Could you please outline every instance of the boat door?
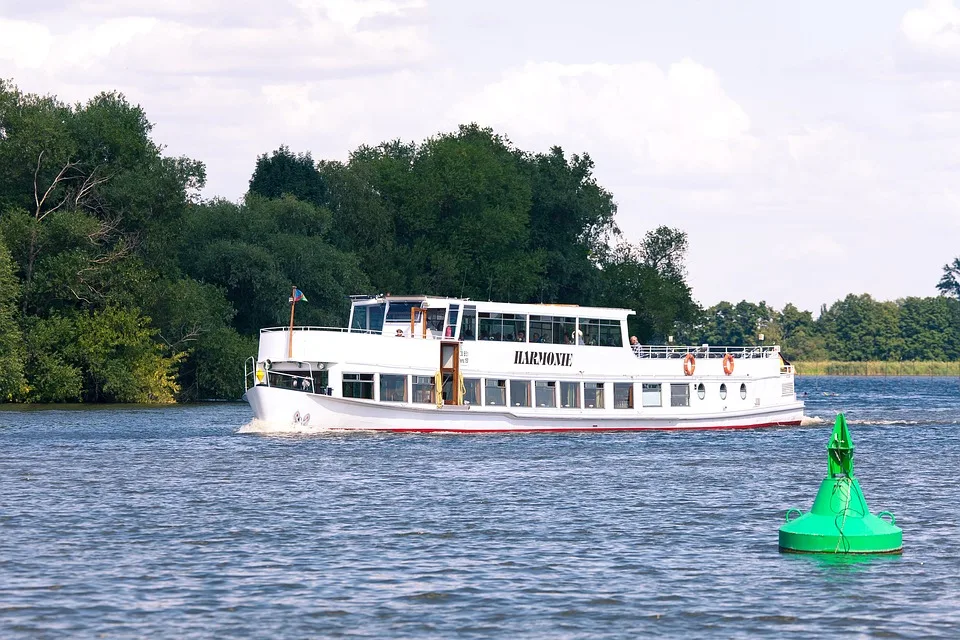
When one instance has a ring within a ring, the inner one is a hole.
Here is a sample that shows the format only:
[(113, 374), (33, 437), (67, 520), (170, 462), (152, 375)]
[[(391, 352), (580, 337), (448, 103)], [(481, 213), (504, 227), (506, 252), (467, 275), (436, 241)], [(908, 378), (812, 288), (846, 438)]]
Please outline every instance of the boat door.
[(459, 405), (462, 401), (459, 390), (459, 342), (451, 342), (441, 341), (440, 359), (441, 391), (444, 405)]

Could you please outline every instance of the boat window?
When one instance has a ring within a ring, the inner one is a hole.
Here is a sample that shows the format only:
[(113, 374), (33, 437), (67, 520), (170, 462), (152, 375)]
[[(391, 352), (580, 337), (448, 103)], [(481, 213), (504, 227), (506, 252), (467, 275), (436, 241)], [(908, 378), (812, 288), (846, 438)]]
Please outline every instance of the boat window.
[(554, 343), (553, 336), (553, 318), (549, 316), (530, 315), (530, 328), (529, 341), (533, 343), (545, 343), (550, 344)]
[(617, 320), (602, 319), (580, 318), (580, 329), (583, 333), (584, 340), (585, 344), (590, 345), (622, 347), (622, 341), (621, 322)]
[(486, 379), (485, 382), (485, 405), (506, 406), (506, 380)]
[(595, 408), (600, 409), (604, 408), (604, 383), (584, 382), (584, 404), (586, 408)]
[(350, 329), (366, 330), (367, 326), (367, 306), (354, 305)]
[(705, 397), (705, 387), (703, 383), (699, 383), (697, 387), (697, 394), (699, 399), (703, 400)]
[(727, 388), (725, 383), (720, 384), (720, 399), (725, 400), (727, 396)]
[(510, 402), (513, 407), (527, 407), (531, 406), (530, 389), (530, 380), (510, 380)]
[(575, 382), (562, 382), (560, 384), (560, 402), (562, 407), (567, 408), (579, 408), (580, 404), (579, 383)]
[(633, 383), (614, 383), (614, 409), (632, 409), (634, 405), (633, 400)]
[(662, 406), (662, 400), (661, 383), (642, 383), (642, 406), (647, 407), (658, 407)]
[(407, 388), (405, 375), (387, 374), (380, 374), (380, 400), (386, 402), (407, 402)]
[(574, 344), (574, 336), (576, 329), (576, 318), (563, 318), (553, 317), (553, 338), (554, 344)]
[(384, 304), (369, 304), (367, 305), (354, 305), (352, 315), (350, 326), (350, 331), (365, 331), (369, 330), (378, 332), (382, 331)]
[(741, 399), (746, 399), (747, 395), (747, 388), (745, 383), (740, 384), (740, 395)]
[(419, 302), (411, 302), (391, 301), (387, 310), (386, 320), (389, 322), (410, 322), (411, 309), (416, 307), (419, 308), (422, 304)]
[(461, 340), (476, 340), (477, 332), (476, 319), (476, 309), (472, 306), (465, 306), (463, 316), (463, 324), (460, 336)]
[(432, 404), (435, 402), (435, 378), (432, 376), (412, 376), (412, 394), (413, 402), (417, 403)]
[(439, 308), (431, 308), (433, 307), (427, 309), (427, 328), (438, 333), (443, 331), (443, 325), (446, 314), (446, 308), (441, 307)]
[(503, 341), (503, 320), (500, 313), (479, 312), (479, 336), (480, 340)]
[(526, 314), (513, 314), (486, 312), (479, 312), (479, 334), (481, 340), (504, 341), (525, 341), (526, 325)]
[(342, 377), (342, 396), (345, 398), (352, 398), (373, 399), (373, 374), (360, 374), (344, 373)]
[(457, 335), (457, 330), (459, 315), (459, 304), (451, 304), (449, 308), (449, 320), (448, 318), (449, 336), (446, 331), (444, 336), (453, 337)]
[(463, 404), (472, 405), (480, 405), (480, 379), (470, 378), (465, 378), (463, 381), (464, 390), (463, 397)]
[(689, 406), (690, 402), (690, 386), (685, 383), (680, 384), (671, 384), (671, 407), (676, 407)]
[(535, 381), (535, 398), (537, 407), (556, 407), (556, 383), (553, 381)]

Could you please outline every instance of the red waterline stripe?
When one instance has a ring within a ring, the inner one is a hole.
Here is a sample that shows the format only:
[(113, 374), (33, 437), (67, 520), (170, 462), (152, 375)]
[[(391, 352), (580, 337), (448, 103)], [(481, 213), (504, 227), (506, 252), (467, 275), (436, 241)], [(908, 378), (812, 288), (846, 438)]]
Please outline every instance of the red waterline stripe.
[(450, 429), (436, 428), (386, 429), (382, 430), (397, 433), (535, 433), (564, 432), (605, 432), (628, 431), (694, 431), (717, 430), (752, 429), (758, 428), (799, 426), (802, 422), (798, 420), (741, 425), (719, 426), (705, 426), (683, 427), (679, 426), (661, 427), (574, 427), (523, 429)]

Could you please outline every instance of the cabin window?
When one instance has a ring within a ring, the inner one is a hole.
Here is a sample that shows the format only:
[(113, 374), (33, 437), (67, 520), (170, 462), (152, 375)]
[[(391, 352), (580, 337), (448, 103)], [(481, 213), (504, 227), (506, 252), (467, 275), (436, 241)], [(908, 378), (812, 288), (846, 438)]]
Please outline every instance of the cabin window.
[(412, 376), (412, 394), (413, 402), (417, 403), (432, 404), (435, 402), (435, 378), (432, 376)]
[(363, 330), (367, 329), (367, 306), (354, 306), (351, 324), (351, 329)]
[(580, 402), (579, 383), (575, 382), (562, 382), (559, 383), (560, 387), (560, 403), (563, 408), (580, 408)]
[(727, 397), (727, 388), (725, 383), (720, 384), (720, 396), (721, 400), (725, 400)]
[(421, 307), (421, 302), (410, 302), (390, 301), (386, 318), (387, 322), (405, 322), (409, 323), (411, 314), (411, 309)]
[(633, 396), (633, 383), (614, 383), (614, 409), (631, 409), (634, 407)]
[(662, 406), (662, 398), (661, 383), (642, 383), (642, 406), (647, 407), (658, 407)]
[(690, 402), (690, 386), (685, 383), (681, 384), (671, 384), (671, 407), (678, 407), (689, 406)]
[(465, 306), (463, 316), (463, 324), (460, 335), (461, 340), (476, 340), (477, 332), (477, 319), (475, 306)]
[(586, 408), (595, 408), (600, 409), (604, 408), (604, 383), (585, 382), (584, 385), (584, 404)]
[(485, 404), (493, 406), (506, 406), (506, 380), (485, 379)]
[(384, 316), (384, 304), (371, 304), (369, 305), (354, 305), (350, 329), (352, 331), (367, 331), (382, 332)]
[(702, 400), (705, 398), (705, 387), (703, 383), (699, 383), (697, 387), (697, 394), (699, 399)]
[(427, 315), (426, 321), (428, 329), (435, 332), (439, 333), (443, 331), (444, 319), (446, 315), (446, 309), (442, 307), (440, 308), (431, 308), (433, 307), (427, 309), (426, 317)]
[(479, 336), (480, 340), (503, 341), (503, 322), (501, 314), (495, 313), (481, 312), (479, 315)]
[(583, 333), (584, 343), (588, 345), (603, 346), (622, 347), (622, 339), (621, 322), (618, 320), (580, 318), (580, 329)]
[(342, 377), (342, 396), (345, 398), (350, 398), (373, 399), (373, 374), (360, 374), (344, 373)]
[(472, 405), (480, 405), (480, 379), (466, 378), (463, 381), (464, 390), (463, 399), (463, 404)]
[(746, 399), (747, 395), (747, 388), (745, 383), (740, 384), (740, 395), (741, 399)]
[(407, 402), (407, 387), (405, 375), (387, 374), (380, 374), (380, 400), (386, 402)]
[(449, 308), (449, 316), (447, 325), (449, 329), (449, 337), (454, 337), (456, 335), (459, 317), (459, 305), (455, 304), (451, 304)]
[(556, 383), (552, 381), (535, 381), (535, 398), (537, 407), (548, 407), (552, 408), (556, 407)]
[(513, 407), (527, 407), (531, 406), (530, 387), (530, 380), (510, 380), (510, 402)]
[(525, 314), (505, 314), (489, 312), (479, 312), (479, 335), (481, 340), (504, 341), (525, 341), (527, 319)]

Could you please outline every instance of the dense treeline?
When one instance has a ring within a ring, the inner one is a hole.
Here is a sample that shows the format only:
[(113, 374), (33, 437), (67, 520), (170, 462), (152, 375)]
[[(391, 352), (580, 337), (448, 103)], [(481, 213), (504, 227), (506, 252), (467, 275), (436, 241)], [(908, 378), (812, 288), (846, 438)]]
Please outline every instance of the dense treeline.
[(765, 344), (780, 344), (787, 359), (806, 361), (953, 361), (960, 360), (960, 301), (955, 297), (911, 297), (895, 301), (877, 301), (867, 294), (857, 295), (851, 294), (828, 307), (824, 304), (817, 319), (808, 311), (801, 311), (790, 303), (779, 312), (762, 302), (758, 304), (742, 301), (736, 304), (722, 302), (704, 311), (697, 325), (680, 329), (681, 338), (696, 343), (755, 345), (760, 343), (759, 336), (763, 335)]
[(693, 302), (684, 267), (687, 239), (682, 231), (661, 225), (633, 244), (617, 230), (613, 195), (596, 183), (589, 155), (525, 152), (491, 130), (472, 125), (416, 143), (394, 141), (355, 150), (346, 162), (320, 161), (284, 147), (253, 160), (249, 192), (241, 202), (199, 199), (206, 171), (201, 161), (164, 156), (143, 110), (116, 93), (102, 93), (84, 104), (68, 105), (53, 97), (24, 94), (9, 81), (0, 85), (0, 401), (162, 402), (240, 396), (242, 360), (255, 353), (257, 329), (286, 323), (290, 286), (295, 284), (309, 296), (309, 303), (298, 305), (298, 324), (339, 325), (345, 321), (351, 293), (424, 293), (485, 299), (626, 307), (637, 310), (629, 330), (645, 342), (679, 341), (752, 344), (762, 330), (768, 343), (782, 341), (790, 357), (957, 359), (958, 355), (958, 304), (947, 271), (940, 290), (955, 297), (913, 298), (891, 304), (853, 295), (823, 311), (818, 319), (789, 305), (780, 313), (761, 303), (721, 304), (703, 311)]
[(0, 361), (0, 399), (11, 401), (167, 402), (178, 399), (237, 398), (242, 390), (241, 369), (244, 358), (254, 353), (257, 329), (285, 323), (292, 283), (308, 294), (309, 304), (298, 305), (298, 323), (336, 326), (346, 321), (349, 294), (366, 292), (425, 293), (517, 301), (572, 302), (637, 308), (633, 331), (649, 340), (663, 339), (678, 319), (692, 323), (697, 312), (682, 270), (687, 237), (679, 231), (660, 226), (635, 245), (623, 240), (614, 222), (616, 208), (612, 195), (596, 183), (589, 155), (523, 152), (495, 132), (472, 125), (415, 144), (396, 141), (357, 149), (346, 162), (319, 162), (283, 147), (256, 160), (248, 194), (241, 202), (199, 199), (206, 168), (198, 160), (164, 157), (144, 112), (115, 93), (103, 93), (84, 104), (66, 105), (54, 97), (25, 94), (10, 82), (0, 82)]

